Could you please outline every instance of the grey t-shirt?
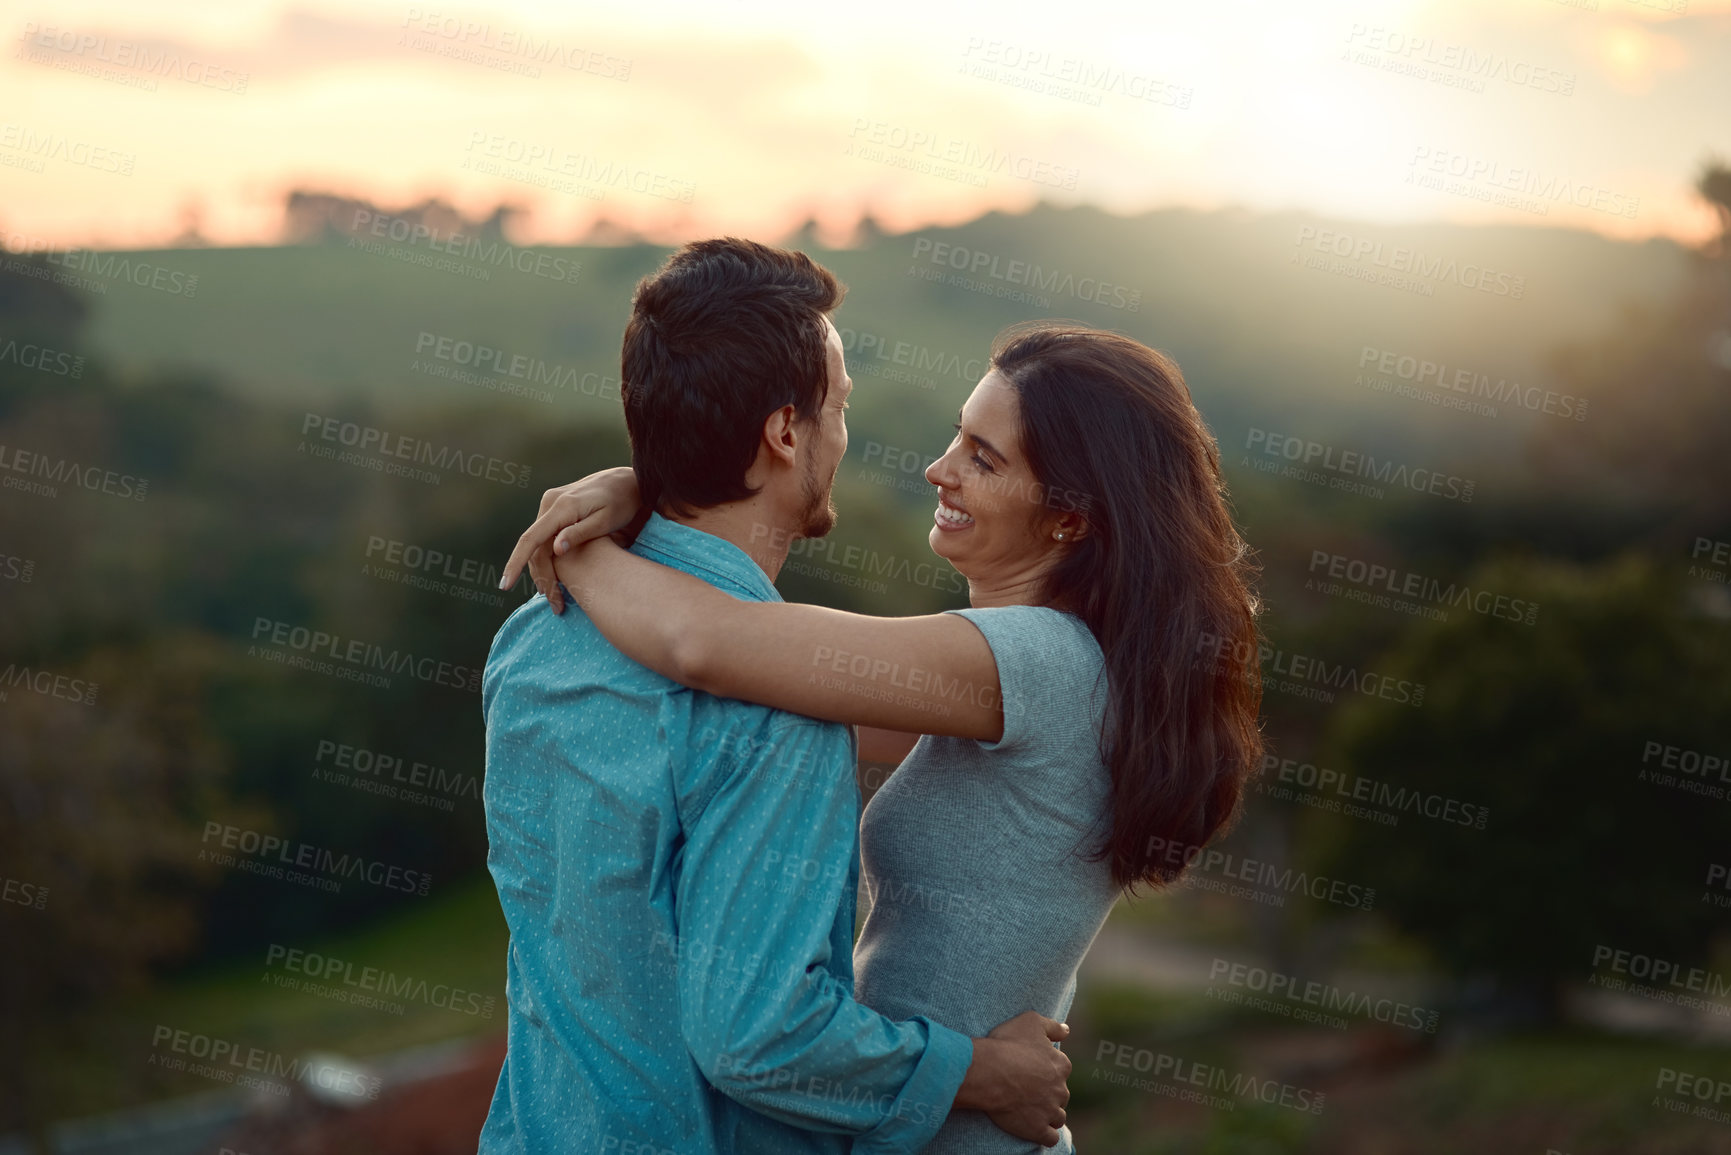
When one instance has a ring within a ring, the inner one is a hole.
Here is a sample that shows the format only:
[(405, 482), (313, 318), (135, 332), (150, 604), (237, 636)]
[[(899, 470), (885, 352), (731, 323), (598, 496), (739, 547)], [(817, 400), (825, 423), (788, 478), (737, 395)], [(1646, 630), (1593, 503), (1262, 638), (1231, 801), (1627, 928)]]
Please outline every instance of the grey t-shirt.
[[(1098, 753), (1107, 691), (1100, 648), (1086, 626), (1073, 615), (1042, 607), (1011, 606), (955, 611), (978, 627), (992, 649), (1003, 693), (1006, 726), (998, 743), (925, 735), (865, 808), (861, 829), (862, 870), (872, 905), (855, 949), (856, 1000), (895, 1020), (923, 1014), (970, 1036), (982, 1036), (1004, 1020), (1030, 1009), (1063, 1020), (1074, 998), (1077, 968), (1119, 894), (1106, 863), (1085, 860), (1101, 835), (1110, 805), (1109, 774)], [(1054, 1149), (1015, 1139), (979, 1111), (955, 1110), (926, 1151), (943, 1155), (1067, 1153), (1074, 1150), (1067, 1127)]]

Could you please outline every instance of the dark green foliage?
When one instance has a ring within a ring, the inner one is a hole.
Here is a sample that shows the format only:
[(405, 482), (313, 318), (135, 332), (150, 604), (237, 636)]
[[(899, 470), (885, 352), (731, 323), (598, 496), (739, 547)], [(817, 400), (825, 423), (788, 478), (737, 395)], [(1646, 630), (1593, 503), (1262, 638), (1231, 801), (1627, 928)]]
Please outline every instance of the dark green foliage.
[[(1698, 584), (1634, 557), (1590, 568), (1527, 562), (1488, 563), (1471, 576), (1471, 586), (1536, 601), (1541, 609), (1533, 627), (1471, 612), (1413, 631), (1388, 664), (1428, 688), (1422, 708), (1395, 712), (1368, 704), (1338, 713), (1331, 748), (1342, 769), (1407, 788), (1490, 808), (1485, 831), (1404, 813), (1398, 826), (1344, 820), (1338, 871), (1378, 886), (1378, 907), (1458, 975), (1494, 975), (1510, 986), (1549, 997), (1564, 980), (1586, 980), (1599, 945), (1706, 967), (1722, 913), (1705, 895), (1710, 864), (1723, 861), (1731, 824), (1731, 787), (1718, 776), (1664, 769), (1649, 742), (1720, 755), (1731, 749), (1731, 632), (1724, 619), (1701, 610)], [(1688, 791), (1684, 781), (1720, 796)]]

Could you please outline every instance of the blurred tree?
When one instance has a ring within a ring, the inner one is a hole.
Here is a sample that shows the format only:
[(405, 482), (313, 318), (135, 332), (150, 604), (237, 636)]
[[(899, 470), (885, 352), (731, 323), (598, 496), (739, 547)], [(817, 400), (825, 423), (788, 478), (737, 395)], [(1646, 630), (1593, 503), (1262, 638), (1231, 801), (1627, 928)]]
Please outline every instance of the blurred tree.
[(1682, 578), (1643, 559), (1628, 557), (1590, 569), (1551, 563), (1500, 561), (1477, 570), (1470, 585), (1538, 602), (1539, 618), (1532, 627), (1475, 613), (1415, 628), (1388, 665), (1428, 686), (1423, 708), (1396, 711), (1368, 703), (1339, 712), (1327, 747), (1333, 764), (1371, 778), (1490, 808), (1485, 832), (1407, 814), (1396, 827), (1343, 819), (1335, 869), (1378, 888), (1378, 908), (1398, 927), (1426, 943), (1438, 961), (1454, 975), (1486, 977), (1553, 1017), (1565, 983), (1587, 979), (1600, 943), (1701, 966), (1723, 918), (1701, 895), (1708, 864), (1731, 836), (1731, 786), (1717, 799), (1654, 781), (1659, 761), (1642, 759), (1651, 742), (1712, 753), (1731, 749), (1731, 631), (1723, 619), (1702, 611)]
[[(396, 651), (478, 669), (499, 623), (523, 597), (498, 595), (485, 580), (451, 581), (442, 571), (396, 573), (393, 581), (367, 574), (370, 545), (384, 539), (453, 558), (452, 568), (501, 563), (539, 498), (540, 488), (625, 459), (616, 429), (535, 424), (508, 407), (474, 402), (416, 416), (413, 431), (433, 445), (484, 446), (500, 457), (533, 465), (536, 483), (519, 489), (455, 475), (431, 486), (309, 457), (295, 450), (303, 414), (291, 405), (252, 401), (233, 386), (182, 369), (155, 379), (115, 381), (100, 360), (87, 357), (78, 376), (50, 373), (0, 357), (0, 445), (28, 449), (57, 463), (105, 467), (149, 479), (148, 501), (117, 500), (61, 483), (57, 497), (1, 493), (0, 575), (12, 560), (21, 576), (0, 587), (0, 667), (12, 661), (60, 671), (80, 668), (98, 651), (118, 648), (148, 656), (174, 639), (198, 639), (212, 653), (202, 713), (187, 718), (188, 732), (223, 748), (227, 793), (271, 814), (278, 832), (342, 851), (364, 852), (435, 876), (435, 894), (483, 866), (485, 842), (477, 791), (461, 794), (450, 811), (367, 795), (321, 781), (311, 773), (319, 742), (338, 742), (424, 763), (473, 782), (482, 772), (479, 695), (400, 676), (386, 692), (244, 657), (250, 632), (259, 616), (324, 630)], [(232, 871), (210, 880), (195, 916), (198, 963), (252, 950), (275, 934), (314, 937), (370, 920), (401, 904), (403, 897), (375, 887), (350, 887), (335, 896)], [(0, 272), (0, 336), (17, 335), (77, 355), (83, 300), (33, 272)], [(106, 701), (67, 718), (96, 732), (106, 725)], [(394, 418), (356, 405), (341, 414), (365, 425), (392, 425)], [(425, 589), (400, 579), (422, 577), (456, 589)], [(146, 798), (136, 810), (142, 823), (157, 811)], [(0, 837), (0, 869), (7, 868), (7, 845)]]
[[(51, 280), (55, 268), (39, 254), (33, 257), (15, 257), (8, 261), (16, 268), (10, 271), (0, 270), (0, 318), (5, 318), (6, 328), (1, 337), (23, 343), (39, 341), (63, 350), (74, 348), (79, 330), (87, 319), (88, 307), (79, 295)], [(36, 370), (25, 366), (20, 356), (0, 358), (0, 384), (9, 385), (36, 375)], [(0, 393), (0, 400), (7, 396), (8, 391)]]
[(1731, 243), (1731, 169), (1711, 161), (1697, 178), (1696, 190), (1714, 209), (1722, 227), (1719, 239), (1696, 253), (1675, 299), (1660, 307), (1626, 306), (1621, 325), (1592, 341), (1560, 351), (1552, 364), (1567, 391), (1587, 399), (1590, 407), (1584, 422), (1549, 422), (1535, 444), (1539, 463), (1551, 474), (1556, 491), (1599, 506), (1637, 507), (1647, 516), (1653, 540), (1673, 550), (1676, 539), (1711, 536), (1731, 528), (1731, 456), (1723, 450), (1731, 436)]
[(1696, 190), (1715, 212), (1719, 222), (1720, 233), (1714, 254), (1721, 257), (1731, 256), (1731, 167), (1721, 160), (1715, 159), (1705, 164), (1696, 184)]
[(220, 804), (226, 757), (204, 728), (207, 683), (224, 658), (213, 644), (195, 635), (157, 637), (148, 647), (98, 650), (72, 668), (17, 660), (0, 666), (0, 865), (8, 898), (0, 906), (0, 1013), (8, 1043), (0, 1052), (0, 1128), (40, 1125), (53, 1072), (37, 1060), (85, 1031), (104, 1006), (144, 985), (152, 966), (183, 952), (198, 940), (198, 895), (214, 869), (198, 861), (202, 822)]
[[(320, 740), (348, 742), (475, 777), (481, 774), (479, 696), (403, 677), (386, 693), (245, 657), (255, 618), (287, 620), (414, 654), (477, 667), (513, 599), (483, 602), (364, 575), (370, 541), (379, 536), (481, 562), (503, 560), (541, 492), (458, 477), (428, 486), (309, 458), (295, 450), (302, 414), (290, 404), (254, 403), (223, 383), (180, 370), (157, 379), (116, 380), (79, 343), (87, 307), (35, 265), (0, 271), (0, 341), (20, 344), (0, 354), (0, 446), (32, 453), (58, 474), (66, 464), (149, 479), (148, 501), (101, 495), (61, 476), (52, 495), (9, 490), (0, 498), (0, 888), (0, 1038), (0, 1131), (40, 1124), (89, 1096), (72, 1086), (93, 1079), (136, 1087), (147, 1055), (108, 1055), (93, 1040), (123, 998), (177, 967), (211, 963), (287, 933), (312, 940), (401, 906), (404, 897), (370, 886), (333, 895), (198, 863), (203, 823), (223, 820), (432, 872), (436, 894), (481, 867), (486, 846), (478, 801), (466, 795), (451, 813), (374, 797), (317, 781), (310, 770)], [(534, 426), (506, 408), (477, 405), (418, 417), (414, 431), (437, 444), (476, 445), (562, 480), (623, 456), (616, 431)], [(359, 409), (347, 416), (375, 424), (391, 420)], [(37, 348), (55, 350), (45, 371)], [(43, 1060), (82, 1054), (79, 1064)], [(73, 686), (96, 685), (93, 701)]]

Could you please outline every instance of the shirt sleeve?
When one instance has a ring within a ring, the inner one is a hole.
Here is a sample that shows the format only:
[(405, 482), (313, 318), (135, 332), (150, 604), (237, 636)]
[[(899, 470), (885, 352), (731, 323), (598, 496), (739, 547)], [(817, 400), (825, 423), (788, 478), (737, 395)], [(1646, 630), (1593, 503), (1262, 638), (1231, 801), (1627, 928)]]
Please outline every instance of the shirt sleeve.
[(945, 611), (968, 619), (985, 637), (997, 666), (1004, 716), (1004, 731), (998, 742), (978, 742), (982, 749), (999, 753), (1044, 745), (1063, 749), (1098, 734), (1104, 700), (1103, 662), (1097, 642), (1079, 618), (1048, 607), (1016, 605)]
[(936, 1135), (972, 1060), (972, 1040), (922, 1016), (897, 1023), (853, 1000), (851, 956), (857, 868), (855, 853), (859, 804), (851, 763), (852, 735), (840, 727), (799, 720), (774, 730), (742, 756), (687, 831), (677, 896), (680, 1027), (688, 1049), (706, 1078), (715, 1088), (753, 1111), (807, 1130), (854, 1135), (854, 1152), (917, 1152)]

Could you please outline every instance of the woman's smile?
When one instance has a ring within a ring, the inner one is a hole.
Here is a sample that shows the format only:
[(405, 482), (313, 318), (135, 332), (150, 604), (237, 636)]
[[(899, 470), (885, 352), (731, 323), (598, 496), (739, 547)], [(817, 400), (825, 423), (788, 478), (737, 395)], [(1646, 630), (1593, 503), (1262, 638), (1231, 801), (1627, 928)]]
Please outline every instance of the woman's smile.
[(972, 527), (974, 518), (964, 510), (954, 504), (940, 491), (938, 505), (934, 513), (934, 521), (938, 528), (947, 532), (956, 532)]

